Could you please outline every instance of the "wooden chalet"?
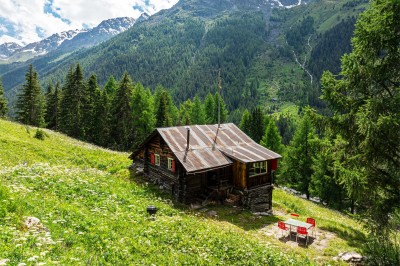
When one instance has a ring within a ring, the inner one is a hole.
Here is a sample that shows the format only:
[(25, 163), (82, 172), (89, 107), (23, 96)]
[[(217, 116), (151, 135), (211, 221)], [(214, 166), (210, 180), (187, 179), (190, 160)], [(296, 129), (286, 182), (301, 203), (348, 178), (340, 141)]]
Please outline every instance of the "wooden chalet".
[(235, 125), (231, 123), (216, 125), (199, 125), (157, 128), (130, 157), (134, 162), (131, 168), (136, 170), (140, 169), (149, 180), (161, 186), (168, 191), (180, 202), (189, 203), (199, 200), (214, 199), (229, 202), (230, 199), (238, 201), (248, 207), (253, 211), (270, 211), (272, 206), (272, 180), (278, 165), (277, 159), (281, 158), (280, 155), (256, 143)]

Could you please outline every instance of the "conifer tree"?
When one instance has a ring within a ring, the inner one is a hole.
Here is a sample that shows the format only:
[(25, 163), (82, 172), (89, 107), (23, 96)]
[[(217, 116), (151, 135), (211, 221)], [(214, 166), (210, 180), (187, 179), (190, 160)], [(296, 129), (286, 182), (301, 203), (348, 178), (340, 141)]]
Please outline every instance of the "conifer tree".
[(16, 105), (18, 110), (17, 113), (17, 120), (22, 123), (26, 124), (40, 127), (44, 125), (44, 120), (45, 104), (40, 85), (39, 84), (38, 75), (31, 63), (25, 77), (25, 83), (22, 88), (22, 92), (18, 96)]
[(0, 80), (0, 118), (5, 118), (7, 114), (8, 111), (6, 99), (4, 96), (4, 90), (1, 79)]
[(217, 120), (215, 118), (216, 106), (214, 98), (212, 94), (210, 93), (207, 94), (204, 105), (205, 107), (206, 119), (206, 123), (209, 124), (213, 124), (217, 123)]
[(109, 98), (112, 99), (114, 97), (118, 87), (118, 84), (113, 75), (111, 75), (108, 80), (105, 86), (104, 85), (104, 90), (106, 91)]
[(285, 159), (282, 176), (298, 190), (306, 195), (308, 200), (310, 196), (310, 187), (311, 177), (313, 173), (312, 164), (313, 166), (313, 156), (317, 139), (315, 134), (315, 130), (311, 122), (309, 115), (305, 114), (302, 118), (300, 123), (296, 131), (293, 139), (287, 149), (287, 155)]
[(82, 70), (78, 63), (74, 71), (71, 67), (69, 71), (66, 78), (66, 83), (64, 86), (63, 93), (60, 104), (60, 127), (61, 131), (73, 137), (83, 139), (84, 137), (84, 129), (85, 131), (83, 115), (84, 117), (84, 106), (86, 94), (86, 85), (84, 81)]
[(250, 124), (250, 136), (255, 142), (260, 143), (261, 140), (265, 132), (265, 120), (264, 115), (260, 107), (257, 107), (252, 110), (250, 117), (251, 117)]
[(137, 83), (134, 88), (133, 92), (132, 101), (133, 112), (132, 112), (134, 132), (134, 141), (133, 145), (136, 146), (140, 144), (148, 135), (152, 133), (155, 127), (156, 119), (154, 111), (154, 100), (152, 95), (149, 89), (145, 89), (141, 83)]
[(251, 132), (251, 119), (250, 112), (246, 109), (245, 109), (242, 115), (242, 116), (239, 128), (245, 133), (250, 136)]
[(120, 82), (115, 96), (113, 100), (112, 109), (112, 136), (115, 147), (120, 150), (126, 150), (132, 147), (133, 143), (133, 127), (132, 104), (132, 96), (133, 86), (132, 81), (128, 73), (125, 72)]
[(168, 92), (164, 89), (160, 92), (157, 109), (156, 114), (156, 127), (168, 127), (173, 126), (173, 122), (170, 111), (170, 102), (168, 98)]
[(93, 143), (103, 146), (109, 146), (110, 142), (111, 112), (111, 102), (109, 98), (106, 90), (102, 90), (100, 100), (96, 102), (95, 106), (94, 117), (94, 128)]
[(377, 230), (387, 229), (393, 216), (400, 211), (400, 173), (399, 169), (400, 155), (400, 136), (399, 132), (400, 118), (400, 6), (398, 1), (388, 0), (373, 0), (369, 8), (361, 15), (356, 24), (355, 36), (352, 40), (353, 51), (342, 58), (341, 75), (337, 77), (327, 71), (322, 77), (323, 93), (323, 98), (334, 112), (334, 116), (325, 118), (323, 122), (328, 125), (334, 134), (342, 139), (339, 143), (342, 153), (335, 157), (335, 172), (350, 194), (353, 191), (358, 190), (357, 204), (365, 209), (371, 225), (375, 225)]
[(46, 95), (46, 115), (45, 117), (46, 127), (50, 129), (57, 130), (58, 130), (58, 123), (60, 108), (59, 109), (60, 101), (60, 88), (59, 90), (60, 85), (58, 81), (56, 85), (54, 92), (53, 87), (51, 83), (49, 84), (48, 89)]
[[(228, 112), (226, 108), (226, 105), (221, 95), (217, 92), (216, 92), (214, 96), (214, 102), (215, 106), (214, 113), (214, 119), (215, 123), (218, 123), (218, 117), (219, 115), (220, 121), (219, 121), (221, 124), (225, 122), (228, 114)], [(219, 110), (220, 114), (218, 115), (218, 102), (220, 103), (219, 108)]]
[(190, 125), (192, 124), (191, 120), (193, 105), (192, 101), (189, 99), (184, 102), (180, 104), (179, 117), (179, 125)]
[(341, 210), (344, 206), (344, 202), (346, 198), (346, 191), (343, 185), (340, 180), (335, 177), (334, 168), (334, 159), (336, 155), (335, 147), (330, 139), (326, 138), (317, 141), (316, 147), (317, 149), (313, 156), (313, 163), (312, 167), (313, 173), (311, 177), (311, 189), (314, 195), (315, 195), (329, 206), (334, 207)]
[(84, 129), (85, 139), (92, 142), (94, 141), (94, 137), (96, 134), (96, 122), (95, 120), (96, 110), (95, 110), (98, 103), (100, 101), (101, 93), (97, 83), (97, 76), (94, 74), (92, 74), (87, 82), (86, 91), (85, 95), (83, 99), (84, 103), (83, 104), (83, 125)]
[(203, 104), (198, 96), (194, 97), (193, 106), (191, 114), (191, 120), (192, 124), (197, 125), (202, 125), (206, 123), (206, 116)]
[(282, 154), (283, 150), (282, 139), (279, 132), (274, 119), (270, 119), (264, 135), (260, 143), (263, 146), (277, 153)]

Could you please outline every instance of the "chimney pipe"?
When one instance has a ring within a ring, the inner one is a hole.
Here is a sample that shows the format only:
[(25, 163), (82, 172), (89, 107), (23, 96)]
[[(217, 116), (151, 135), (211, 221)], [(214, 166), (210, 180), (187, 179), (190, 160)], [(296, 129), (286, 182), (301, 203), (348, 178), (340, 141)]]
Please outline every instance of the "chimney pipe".
[(187, 144), (186, 151), (190, 150), (189, 149), (190, 134), (190, 128), (187, 128)]

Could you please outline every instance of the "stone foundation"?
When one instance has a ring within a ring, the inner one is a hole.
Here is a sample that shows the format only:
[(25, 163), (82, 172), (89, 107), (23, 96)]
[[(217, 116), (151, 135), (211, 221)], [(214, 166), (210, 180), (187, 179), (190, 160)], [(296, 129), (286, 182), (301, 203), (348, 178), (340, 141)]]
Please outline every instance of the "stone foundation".
[(267, 212), (271, 210), (272, 208), (272, 194), (273, 186), (271, 185), (264, 185), (266, 186), (262, 186), (250, 189), (244, 191), (244, 194), (242, 200), (244, 206), (248, 208), (253, 212)]

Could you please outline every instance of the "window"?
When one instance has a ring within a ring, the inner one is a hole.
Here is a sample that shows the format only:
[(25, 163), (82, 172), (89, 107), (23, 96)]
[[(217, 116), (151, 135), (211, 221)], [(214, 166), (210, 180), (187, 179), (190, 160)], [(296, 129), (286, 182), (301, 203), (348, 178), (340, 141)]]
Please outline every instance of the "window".
[(173, 160), (172, 158), (168, 158), (168, 170), (171, 170), (172, 172)]
[(267, 162), (265, 161), (261, 161), (263, 162), (257, 162), (250, 165), (249, 174), (249, 176), (252, 176), (264, 173), (268, 172), (267, 171)]
[(155, 154), (155, 165), (160, 166), (160, 155), (159, 154)]

